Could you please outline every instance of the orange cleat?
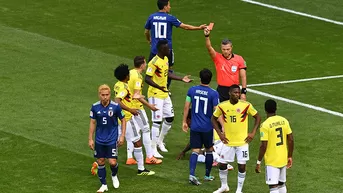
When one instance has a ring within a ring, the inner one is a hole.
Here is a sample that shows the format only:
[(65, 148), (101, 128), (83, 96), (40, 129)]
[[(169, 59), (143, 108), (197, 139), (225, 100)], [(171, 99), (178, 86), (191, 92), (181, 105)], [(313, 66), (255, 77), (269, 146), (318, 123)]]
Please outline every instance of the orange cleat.
[(128, 158), (126, 162), (126, 165), (136, 165), (137, 163), (137, 161), (133, 158)]
[(98, 166), (97, 162), (93, 162), (91, 169), (91, 174), (93, 175), (97, 175), (98, 170)]
[(160, 159), (154, 158), (156, 157), (152, 157), (150, 158), (146, 158), (145, 163), (148, 164), (161, 164), (162, 162), (162, 160)]

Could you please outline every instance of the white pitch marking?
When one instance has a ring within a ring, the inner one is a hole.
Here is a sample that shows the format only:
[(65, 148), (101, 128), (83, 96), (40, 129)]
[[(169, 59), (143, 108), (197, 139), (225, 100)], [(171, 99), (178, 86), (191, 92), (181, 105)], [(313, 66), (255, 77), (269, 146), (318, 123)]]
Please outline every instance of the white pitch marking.
[(275, 6), (250, 0), (243, 0), (241, 1), (245, 2), (258, 5), (265, 7), (282, 11), (290, 13), (307, 17), (323, 21), (336, 24), (339, 25), (343, 25), (343, 22), (333, 20), (317, 16), (309, 14), (296, 11), (288, 9)]
[(248, 88), (248, 91), (255, 94), (263, 96), (272, 98), (278, 100), (293, 104), (301, 106), (314, 110), (330, 114), (340, 117), (343, 117), (343, 115), (342, 113), (330, 110), (320, 107), (308, 104), (293, 100), (277, 96), (273, 95), (272, 95), (268, 93), (263, 92)]
[(304, 82), (316, 80), (334, 79), (337, 78), (343, 78), (343, 75), (336, 75), (334, 76), (319, 77), (313, 78), (300, 79), (294, 80), (283, 81), (273, 82), (265, 83), (251, 84), (247, 86), (249, 87), (253, 87), (264, 86), (273, 85), (282, 84), (286, 84), (300, 82)]

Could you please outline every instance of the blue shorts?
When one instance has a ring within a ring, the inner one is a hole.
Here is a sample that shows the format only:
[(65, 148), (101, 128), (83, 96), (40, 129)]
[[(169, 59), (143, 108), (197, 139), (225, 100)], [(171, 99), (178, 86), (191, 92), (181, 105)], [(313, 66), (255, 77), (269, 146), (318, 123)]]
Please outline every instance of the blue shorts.
[[(170, 53), (168, 58), (169, 64), (170, 67), (174, 65), (174, 54), (172, 49), (171, 48)], [(156, 54), (154, 54), (151, 52), (150, 51), (149, 60), (148, 59), (149, 63), (152, 59), (152, 58), (156, 56)]]
[(195, 148), (202, 148), (204, 146), (205, 148), (209, 148), (213, 146), (213, 130), (212, 130), (208, 132), (202, 132), (192, 131), (191, 129), (190, 134), (190, 146), (192, 149)]
[(116, 143), (112, 145), (103, 145), (96, 143), (95, 142), (95, 146), (94, 157), (97, 158), (112, 158), (117, 159), (118, 152), (117, 149), (117, 145)]

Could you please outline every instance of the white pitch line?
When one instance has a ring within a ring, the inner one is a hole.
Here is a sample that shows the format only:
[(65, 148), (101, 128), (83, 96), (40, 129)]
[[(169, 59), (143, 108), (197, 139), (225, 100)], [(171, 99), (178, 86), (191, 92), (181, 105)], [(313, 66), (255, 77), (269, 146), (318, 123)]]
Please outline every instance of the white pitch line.
[(250, 0), (243, 0), (241, 1), (245, 2), (258, 5), (265, 7), (282, 11), (290, 13), (307, 17), (323, 21), (336, 24), (339, 25), (343, 25), (343, 22), (333, 20), (317, 16), (316, 16), (309, 14), (296, 11), (288, 9), (275, 6)]
[(308, 104), (293, 100), (277, 96), (273, 95), (272, 95), (268, 93), (263, 92), (248, 88), (248, 91), (255, 94), (263, 96), (272, 98), (278, 100), (293, 104), (301, 106), (314, 110), (330, 114), (340, 117), (343, 117), (343, 115), (342, 113), (330, 110), (320, 107)]
[(273, 82), (265, 83), (251, 84), (247, 86), (249, 87), (253, 87), (264, 86), (271, 85), (286, 84), (300, 82), (304, 82), (316, 80), (334, 79), (337, 78), (343, 78), (343, 75), (337, 75), (333, 76), (320, 77), (312, 78), (301, 79), (293, 80), (283, 81)]

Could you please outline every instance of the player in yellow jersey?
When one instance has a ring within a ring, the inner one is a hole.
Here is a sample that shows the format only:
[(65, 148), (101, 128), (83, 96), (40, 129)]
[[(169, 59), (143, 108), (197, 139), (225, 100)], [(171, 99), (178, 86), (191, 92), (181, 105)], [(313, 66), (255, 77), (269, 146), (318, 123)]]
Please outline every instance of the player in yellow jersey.
[[(170, 52), (167, 40), (160, 40), (157, 44), (157, 48), (158, 52), (156, 56), (149, 62), (148, 67), (146, 72), (145, 81), (149, 86), (148, 91), (148, 99), (150, 104), (154, 104), (158, 110), (156, 111), (152, 111), (152, 121), (153, 123), (151, 131), (152, 133), (152, 145), (154, 153), (154, 157), (163, 158), (158, 152), (156, 148), (157, 144), (161, 151), (168, 152), (168, 151), (165, 147), (163, 142), (166, 135), (170, 129), (174, 118), (174, 112), (172, 102), (168, 94), (167, 85), (167, 81), (168, 77), (174, 80), (182, 81), (188, 83), (192, 81), (189, 76), (179, 77), (172, 73), (168, 71), (169, 67), (168, 62), (168, 56)], [(161, 133), (158, 131), (162, 123), (162, 127)], [(163, 118), (164, 119), (163, 124), (162, 122)]]
[(265, 103), (265, 110), (267, 114), (267, 118), (262, 124), (260, 128), (260, 138), (261, 142), (259, 154), (255, 171), (260, 174), (260, 166), (263, 156), (265, 161), (266, 169), (266, 184), (269, 185), (270, 193), (286, 193), (287, 191), (285, 184), (286, 180), (286, 168), (291, 168), (293, 162), (292, 157), (294, 146), (293, 134), (288, 121), (283, 116), (276, 115), (277, 105), (274, 100), (269, 99)]
[[(146, 61), (144, 56), (136, 56), (134, 59), (134, 69), (130, 70), (130, 78), (128, 82), (129, 89), (132, 94), (133, 92), (133, 99), (132, 104), (134, 108), (138, 109), (138, 115), (133, 117), (136, 121), (141, 129), (144, 147), (146, 151), (146, 155), (145, 164), (161, 164), (163, 160), (157, 159), (153, 156), (153, 150), (152, 152), (150, 127), (146, 112), (145, 111), (143, 105), (147, 106), (151, 111), (159, 110), (155, 106), (147, 102), (142, 95), (143, 79), (141, 74), (146, 68)], [(132, 158), (132, 153), (131, 156)]]
[(134, 105), (133, 107), (132, 101), (133, 99), (127, 83), (128, 83), (130, 76), (128, 65), (124, 64), (120, 64), (114, 71), (114, 75), (118, 80), (114, 87), (115, 98), (115, 102), (117, 102), (123, 110), (125, 115), (126, 123), (126, 132), (125, 136), (127, 141), (131, 141), (134, 145), (134, 155), (137, 161), (138, 169), (138, 175), (152, 175), (156, 173), (148, 170), (144, 167), (144, 162), (142, 148), (142, 143), (140, 133), (140, 128), (135, 120), (132, 116), (137, 116), (139, 112), (138, 111)]
[[(217, 106), (211, 120), (214, 127), (222, 142), (225, 144), (222, 148), (218, 162), (219, 162), (219, 175), (221, 182), (221, 187), (213, 193), (218, 193), (225, 192), (229, 191), (229, 187), (227, 183), (227, 178), (228, 172), (227, 167), (227, 163), (234, 162), (235, 155), (237, 156), (238, 170), (238, 177), (237, 188), (236, 193), (241, 193), (243, 186), (246, 174), (246, 163), (249, 159), (249, 144), (253, 139), (255, 135), (261, 120), (260, 116), (258, 113), (250, 103), (242, 100), (239, 100), (240, 96), (240, 87), (237, 85), (231, 85), (229, 92), (230, 98), (228, 101), (224, 101)], [(248, 115), (252, 115), (255, 119), (254, 126), (251, 133), (248, 133)], [(224, 133), (222, 133), (217, 121), (219, 116), (223, 116), (224, 123), (223, 125)]]

